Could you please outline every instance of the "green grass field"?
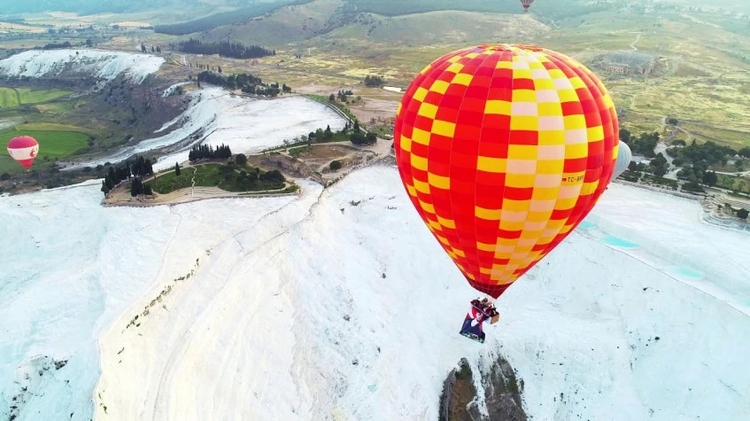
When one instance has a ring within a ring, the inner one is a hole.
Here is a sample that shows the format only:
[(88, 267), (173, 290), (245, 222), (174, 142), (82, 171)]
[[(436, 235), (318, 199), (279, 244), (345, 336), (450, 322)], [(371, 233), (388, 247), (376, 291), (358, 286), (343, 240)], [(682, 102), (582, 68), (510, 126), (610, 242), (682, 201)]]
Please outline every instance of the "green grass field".
[(224, 179), (219, 183), (218, 187), (225, 191), (234, 192), (260, 192), (270, 190), (276, 190), (284, 187), (283, 183), (264, 182), (259, 180), (252, 184), (245, 182), (243, 182), (237, 177), (227, 180)]
[(718, 181), (716, 186), (745, 193), (750, 193), (750, 179), (734, 176), (723, 174), (717, 174)]
[(0, 107), (5, 108), (17, 107), (20, 103), (19, 97), (15, 89), (9, 88), (0, 88)]
[(21, 105), (32, 104), (37, 104), (51, 101), (69, 94), (69, 91), (59, 90), (32, 90), (28, 88), (14, 88), (0, 87), (0, 108), (10, 108), (17, 107)]
[(74, 109), (84, 101), (61, 101), (59, 102), (54, 102), (35, 104), (34, 108), (41, 113), (58, 114), (70, 111)]
[[(161, 194), (167, 194), (176, 190), (192, 186), (192, 178), (195, 177), (195, 186), (218, 187), (223, 190), (233, 192), (260, 191), (280, 189), (284, 187), (284, 183), (275, 183), (258, 180), (251, 185), (244, 183), (237, 176), (227, 180), (221, 171), (222, 165), (218, 164), (206, 164), (193, 167), (181, 169), (181, 173), (178, 177), (173, 171), (162, 175), (151, 181), (145, 184), (150, 186), (154, 192)], [(248, 167), (245, 171), (252, 172), (252, 168)], [(239, 171), (235, 174), (239, 175)]]
[(162, 194), (166, 194), (176, 190), (192, 186), (192, 179), (195, 175), (195, 186), (217, 186), (222, 179), (220, 172), (221, 165), (217, 164), (207, 164), (181, 170), (181, 174), (177, 176), (174, 171), (162, 175), (147, 183), (156, 193)]
[(0, 174), (5, 173), (18, 173), (26, 170), (17, 163), (3, 150), (4, 154), (0, 152)]
[[(43, 161), (70, 156), (86, 148), (88, 140), (88, 135), (77, 131), (63, 130), (20, 130), (17, 129), (0, 132), (0, 142), (4, 146), (0, 152), (0, 173), (5, 172), (20, 172), (25, 170), (9, 156), (5, 146), (10, 139), (17, 136), (27, 135), (33, 137), (39, 142), (40, 150), (35, 165), (41, 160)], [(34, 126), (30, 124), (28, 125), (22, 125), (17, 127), (30, 126)]]
[[(24, 171), (24, 168), (19, 165), (8, 155), (7, 150), (4, 146), (9, 139), (18, 136), (26, 135), (36, 138), (40, 145), (40, 152), (32, 168), (37, 170), (47, 167), (46, 163), (57, 158), (63, 158), (85, 151), (87, 147), (89, 136), (96, 135), (91, 130), (77, 126), (43, 122), (33, 122), (43, 118), (46, 113), (57, 114), (66, 111), (73, 107), (76, 103), (67, 101), (57, 102), (52, 101), (68, 95), (71, 91), (59, 90), (36, 90), (28, 88), (16, 88), (0, 87), (0, 111), (4, 118), (12, 118), (18, 121), (29, 120), (32, 121), (18, 125), (10, 129), (0, 130), (0, 142), (3, 146), (0, 150), (0, 173), (15, 173)], [(33, 105), (42, 114), (28, 113), (27, 109), (19, 108), (25, 105)]]
[(15, 127), (15, 131), (39, 131), (62, 132), (74, 132), (89, 135), (96, 135), (96, 131), (86, 127), (65, 124), (40, 122), (38, 123), (27, 123), (19, 125)]

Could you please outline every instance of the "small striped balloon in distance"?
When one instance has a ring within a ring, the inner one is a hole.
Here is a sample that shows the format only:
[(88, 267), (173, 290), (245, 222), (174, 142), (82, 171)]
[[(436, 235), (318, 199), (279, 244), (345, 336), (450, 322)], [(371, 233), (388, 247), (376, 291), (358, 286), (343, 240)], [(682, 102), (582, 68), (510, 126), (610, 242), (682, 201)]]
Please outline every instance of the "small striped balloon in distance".
[(25, 168), (30, 169), (39, 151), (39, 146), (37, 140), (29, 136), (21, 136), (10, 139), (7, 145), (7, 149), (10, 156)]
[(618, 152), (618, 121), (613, 101), (600, 80), (579, 62), (560, 53), (534, 46), (500, 44), (475, 46), (446, 54), (423, 69), (408, 87), (397, 110), (394, 131), (394, 151), (401, 179), (411, 201), (424, 222), (472, 287), (495, 298), (559, 244), (589, 213), (604, 191), (612, 176)]

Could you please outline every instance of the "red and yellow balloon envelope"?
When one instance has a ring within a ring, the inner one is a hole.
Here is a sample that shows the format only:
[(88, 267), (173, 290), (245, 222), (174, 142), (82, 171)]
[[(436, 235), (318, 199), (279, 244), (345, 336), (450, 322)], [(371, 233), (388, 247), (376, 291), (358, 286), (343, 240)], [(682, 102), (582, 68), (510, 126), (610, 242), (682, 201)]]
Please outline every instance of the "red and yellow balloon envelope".
[(8, 154), (21, 165), (28, 169), (31, 167), (39, 151), (39, 146), (37, 141), (33, 137), (27, 136), (21, 136), (10, 139), (7, 145)]
[(560, 53), (536, 47), (507, 45), (483, 45), (451, 52), (424, 68), (407, 89), (397, 112), (394, 136), (395, 153), (401, 179), (415, 208), (436, 238), (474, 288), (496, 298), (563, 240), (590, 211), (602, 194), (611, 178), (617, 157), (618, 123), (613, 101), (598, 78), (580, 63)]

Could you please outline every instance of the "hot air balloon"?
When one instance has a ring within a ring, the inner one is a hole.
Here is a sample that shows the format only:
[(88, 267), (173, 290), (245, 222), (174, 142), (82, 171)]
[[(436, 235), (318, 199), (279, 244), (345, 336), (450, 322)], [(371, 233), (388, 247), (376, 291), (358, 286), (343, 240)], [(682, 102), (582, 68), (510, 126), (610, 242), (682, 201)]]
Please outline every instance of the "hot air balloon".
[(27, 136), (21, 136), (10, 139), (7, 145), (8, 154), (21, 165), (28, 169), (31, 167), (39, 151), (39, 146), (37, 141), (33, 137)]
[(522, 4), (525, 13), (528, 13), (528, 10), (531, 5), (532, 3), (533, 5), (534, 0), (520, 0), (521, 5)]
[(632, 153), (629, 147), (625, 142), (619, 141), (618, 147), (618, 151), (615, 166), (613, 173), (612, 180), (618, 177), (626, 170), (627, 170), (632, 158)]
[(470, 47), (446, 54), (425, 67), (408, 87), (397, 110), (394, 132), (394, 151), (402, 183), (419, 215), (472, 287), (495, 298), (559, 244), (587, 215), (607, 187), (615, 167), (619, 129), (614, 104), (608, 92), (596, 76), (579, 62), (562, 54), (539, 47), (501, 44)]

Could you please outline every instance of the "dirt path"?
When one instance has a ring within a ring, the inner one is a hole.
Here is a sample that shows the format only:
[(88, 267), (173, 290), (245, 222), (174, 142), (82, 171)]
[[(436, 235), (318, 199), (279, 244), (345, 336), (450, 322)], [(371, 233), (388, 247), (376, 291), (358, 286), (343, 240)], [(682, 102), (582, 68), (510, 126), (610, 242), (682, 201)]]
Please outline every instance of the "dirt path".
[(195, 197), (194, 196), (195, 186), (195, 177), (197, 173), (197, 167), (193, 167), (194, 171), (193, 177), (191, 179), (191, 198)]
[(16, 88), (12, 88), (12, 89), (16, 96), (18, 105), (23, 105), (21, 101), (21, 96), (17, 89)]
[(217, 187), (192, 187), (180, 189), (166, 194), (155, 194), (153, 198), (135, 197), (130, 197), (129, 194), (116, 194), (105, 200), (104, 206), (134, 206), (143, 207), (147, 206), (170, 205), (193, 202), (201, 200), (223, 198), (254, 198), (261, 197), (295, 195), (299, 193), (280, 193), (293, 184), (286, 183), (281, 189), (247, 192), (231, 192), (223, 190)]
[(666, 116), (661, 119), (661, 130), (666, 132), (667, 127), (671, 127), (673, 129), (670, 133), (668, 138), (664, 139), (665, 142), (669, 143), (673, 140), (677, 133), (679, 131), (685, 134), (687, 138), (686, 143), (690, 143), (696, 137), (692, 133), (678, 125), (674, 126), (667, 124), (667, 118)]
[(639, 33), (636, 38), (630, 45), (630, 46), (633, 51), (637, 51), (638, 49), (635, 45), (640, 39), (642, 34), (640, 33)]

